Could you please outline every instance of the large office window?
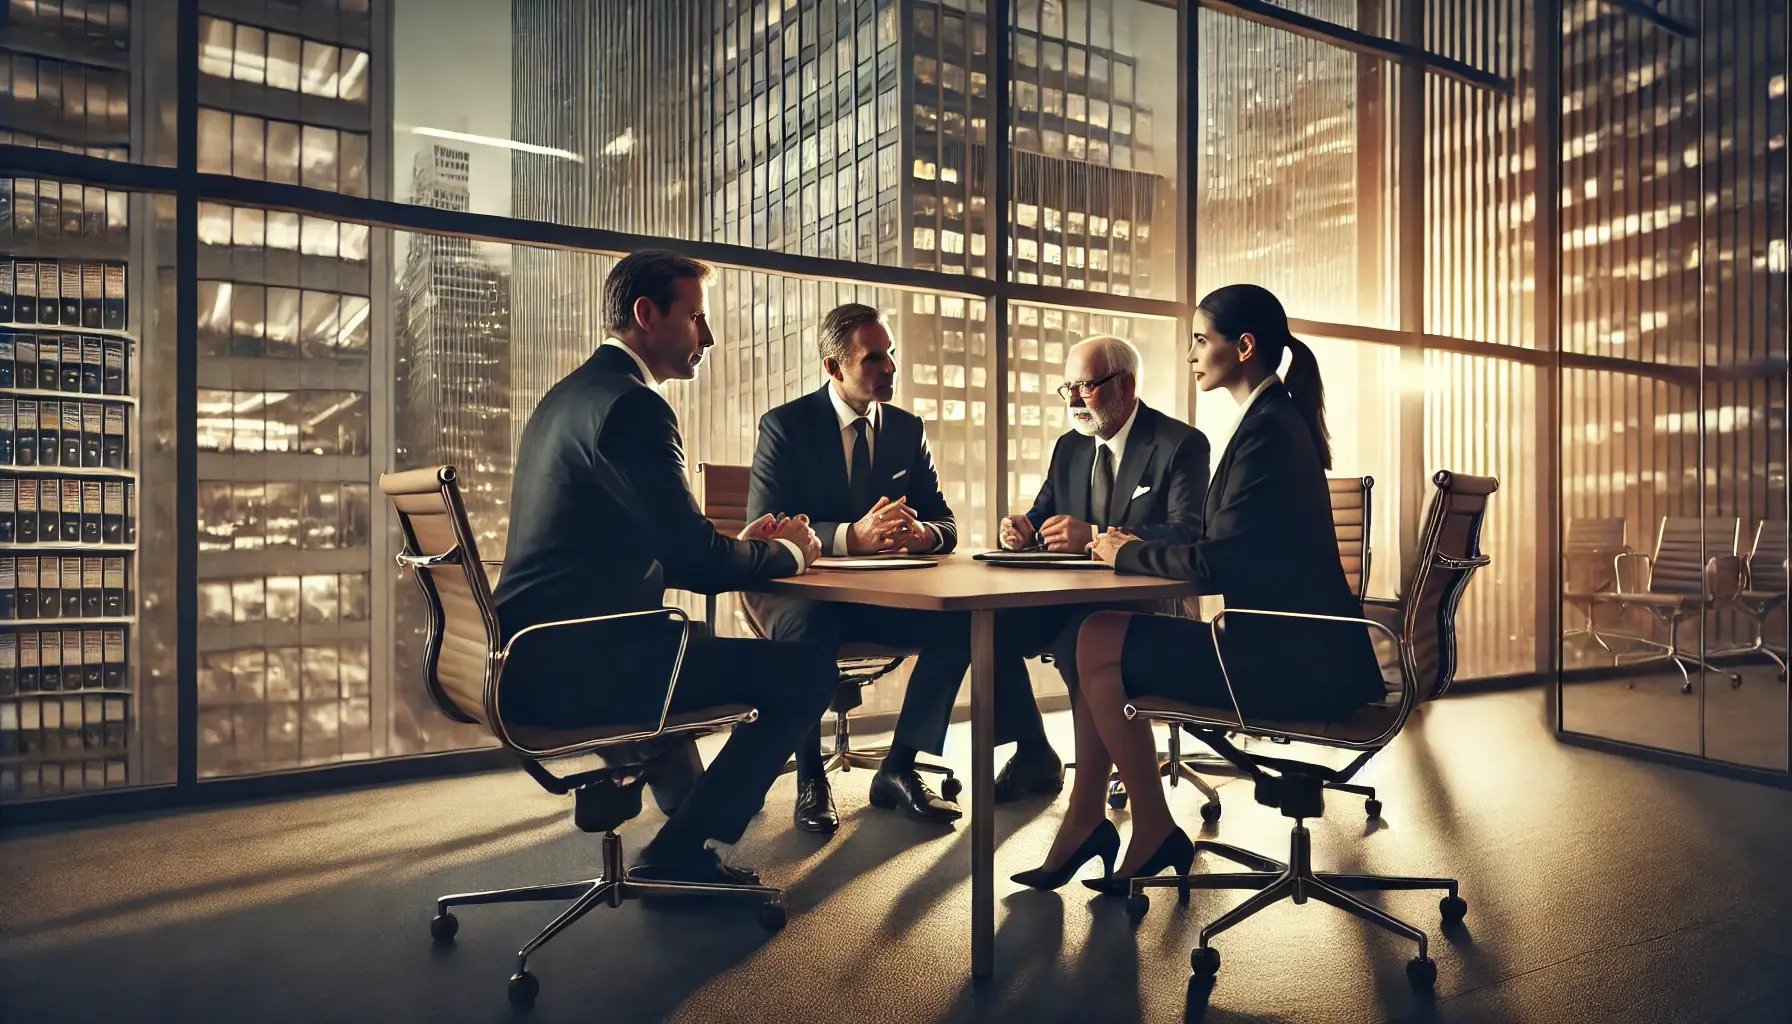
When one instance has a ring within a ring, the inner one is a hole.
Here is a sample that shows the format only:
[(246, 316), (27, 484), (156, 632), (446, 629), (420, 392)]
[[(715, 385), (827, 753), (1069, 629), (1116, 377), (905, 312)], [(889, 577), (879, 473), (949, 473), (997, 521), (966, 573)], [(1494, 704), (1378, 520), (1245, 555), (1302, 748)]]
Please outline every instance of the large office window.
[[(643, 240), (683, 246), (717, 264), (709, 298), (718, 347), (696, 381), (668, 385), (692, 463), (750, 463), (760, 415), (822, 384), (815, 331), (833, 304), (862, 300), (883, 309), (897, 338), (897, 402), (921, 415), (967, 550), (991, 546), (997, 516), (1029, 504), (1066, 417), (1055, 387), (1070, 345), (1097, 333), (1126, 338), (1142, 351), (1146, 402), (1192, 421), (1223, 451), (1237, 412), (1226, 396), (1196, 394), (1183, 366), (1191, 306), (1206, 289), (1244, 280), (1272, 288), (1315, 350), (1326, 380), (1336, 475), (1375, 477), (1372, 594), (1400, 591), (1436, 469), (1499, 476), (1483, 542), (1493, 559), (1459, 612), (1461, 679), (1550, 672), (1557, 662), (1555, 535), (1597, 518), (1624, 520), (1624, 545), (1649, 552), (1668, 516), (1735, 522), (1736, 555), (1785, 514), (1785, 13), (1767, 0), (1725, 6), (1667, 3), (1649, 20), (1613, 4), (1563, 4), (1560, 67), (1542, 64), (1535, 3), (1434, 0), (1403, 25), (1397, 2), (1279, 0), (1243, 17), (1226, 6), (1139, 0), (1011, 0), (1002, 26), (982, 0), (469, 0), (447, 19), (433, 0), (207, 1), (188, 23), (171, 0), (19, 5), (0, 26), (0, 145), (53, 152), (62, 171), (0, 176), (0, 252), (14, 270), (0, 353), (10, 351), (12, 465), (2, 466), (0, 572), (15, 617), (0, 624), (0, 802), (478, 747), (488, 736), (442, 717), (421, 685), (425, 625), (413, 583), (391, 568), (396, 532), (373, 483), (381, 470), (457, 465), (482, 554), (502, 558), (518, 437), (541, 396), (601, 342), (600, 287), (619, 250)], [(1773, 719), (1752, 681), (1722, 705), (1710, 688), (1665, 725), (1591, 685), (1564, 704), (1569, 728), (1783, 770), (1785, 751), (1730, 723)], [(1684, 628), (1700, 651), (1748, 642), (1754, 623), (1729, 607)], [(1537, 100), (1560, 91), (1559, 150), (1544, 150)], [(1649, 629), (1636, 609), (1598, 612), (1600, 629)], [(172, 61), (183, 51), (197, 64), (196, 93), (182, 99)], [(1604, 668), (1598, 650), (1567, 644), (1568, 669)], [(1324, 23), (1297, 33), (1274, 24), (1278, 9)], [(871, 697), (873, 712), (900, 699), (899, 677)], [(742, 629), (724, 600), (720, 632)]]

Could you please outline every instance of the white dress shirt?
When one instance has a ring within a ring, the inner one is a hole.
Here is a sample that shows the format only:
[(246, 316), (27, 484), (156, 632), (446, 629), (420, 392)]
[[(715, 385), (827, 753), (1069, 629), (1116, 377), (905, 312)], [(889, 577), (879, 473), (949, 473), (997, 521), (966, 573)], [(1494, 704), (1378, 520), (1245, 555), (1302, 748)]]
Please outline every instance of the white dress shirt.
[[(1098, 445), (1107, 447), (1111, 455), (1112, 465), (1115, 481), (1119, 479), (1120, 466), (1125, 451), (1126, 443), (1142, 402), (1135, 401), (1133, 410), (1123, 425), (1111, 438), (1103, 439), (1097, 438)], [(1095, 468), (1092, 460), (1092, 466), (1090, 480), (1092, 494)]]
[[(1230, 448), (1231, 443), (1243, 421), (1251, 409), (1261, 396), (1273, 386), (1279, 386), (1283, 383), (1279, 375), (1273, 373), (1255, 387), (1251, 393), (1241, 405), (1232, 431), (1227, 439), (1225, 447), (1221, 453), (1221, 459)], [(1218, 465), (1218, 458), (1214, 464)]]
[[(858, 436), (854, 425), (862, 416), (843, 400), (834, 384), (830, 381), (827, 391), (839, 424), (843, 455), (849, 486), (851, 481), (853, 447)], [(881, 427), (881, 403), (871, 402), (864, 416), (868, 423), (866, 433), (868, 455), (874, 465), (878, 431)], [(851, 523), (842, 523), (836, 529), (830, 551), (839, 555), (849, 555), (849, 538)], [(939, 534), (927, 523), (928, 534), (933, 538), (931, 548), (940, 544)]]
[(643, 381), (649, 386), (657, 390), (661, 383), (650, 370), (644, 360), (630, 347), (622, 341), (613, 337), (607, 337), (599, 348), (610, 347), (619, 349), (626, 353), (641, 371)]
[[(643, 381), (657, 391), (662, 382), (658, 380), (638, 353), (625, 343), (613, 337), (608, 337), (599, 347), (613, 347), (625, 352), (641, 371)], [(777, 542), (785, 547), (792, 555), (798, 567), (799, 574), (807, 570), (807, 561), (801, 547), (787, 539), (777, 537)]]

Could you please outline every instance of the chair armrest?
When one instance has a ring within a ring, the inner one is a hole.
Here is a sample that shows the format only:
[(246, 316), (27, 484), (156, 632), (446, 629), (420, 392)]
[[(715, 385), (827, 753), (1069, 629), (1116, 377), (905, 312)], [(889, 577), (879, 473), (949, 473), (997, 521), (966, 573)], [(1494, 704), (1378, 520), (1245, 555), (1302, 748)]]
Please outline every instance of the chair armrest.
[[(1225, 619), (1236, 616), (1271, 619), (1287, 622), (1326, 622), (1357, 625), (1379, 633), (1399, 648), (1402, 640), (1394, 630), (1372, 619), (1321, 615), (1308, 613), (1228, 608), (1217, 613), (1211, 621), (1215, 652), (1237, 719), (1237, 730), (1243, 732), (1263, 732), (1261, 727), (1254, 728), (1247, 723), (1240, 707), (1230, 671), (1227, 666), (1222, 643)], [(1403, 649), (1400, 660), (1401, 702), (1399, 714), (1387, 731), (1371, 740), (1358, 743), (1341, 744), (1337, 739), (1289, 732), (1285, 730), (1269, 730), (1288, 737), (1333, 746), (1346, 746), (1356, 749), (1374, 749), (1383, 745), (1399, 731), (1415, 702), (1416, 687), (1407, 666)]]
[(1747, 585), (1746, 563), (1740, 557), (1732, 555), (1719, 555), (1711, 558), (1707, 563), (1704, 574), (1704, 584), (1708, 601), (1714, 605), (1731, 604)]
[[(507, 666), (518, 646), (551, 631), (586, 629), (595, 625), (662, 617), (681, 626), (672, 656), (658, 718), (652, 730), (562, 746), (541, 751), (523, 747), (512, 738), (499, 716), (494, 715), (494, 724), (503, 742), (538, 758), (556, 757), (595, 748), (652, 739), (664, 733), (689, 634), (689, 618), (682, 609), (672, 606), (661, 608), (539, 623), (524, 628), (511, 637), (497, 657), (500, 661), (499, 684), (503, 681), (502, 666)], [(497, 694), (492, 703), (497, 704)]]
[[(1648, 591), (1653, 574), (1653, 558), (1649, 554), (1626, 551), (1613, 556), (1613, 577), (1615, 590), (1621, 593), (1643, 593)], [(1625, 565), (1641, 564), (1643, 574), (1639, 585), (1626, 586)]]

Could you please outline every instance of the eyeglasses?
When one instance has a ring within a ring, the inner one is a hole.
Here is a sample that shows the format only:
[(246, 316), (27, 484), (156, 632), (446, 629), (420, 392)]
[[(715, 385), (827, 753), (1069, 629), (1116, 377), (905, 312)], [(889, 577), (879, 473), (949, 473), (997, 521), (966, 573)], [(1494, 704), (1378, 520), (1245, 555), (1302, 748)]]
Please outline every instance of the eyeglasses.
[(1098, 379), (1062, 383), (1055, 389), (1060, 398), (1066, 401), (1075, 393), (1086, 399), (1100, 386), (1120, 375), (1121, 371), (1116, 371)]

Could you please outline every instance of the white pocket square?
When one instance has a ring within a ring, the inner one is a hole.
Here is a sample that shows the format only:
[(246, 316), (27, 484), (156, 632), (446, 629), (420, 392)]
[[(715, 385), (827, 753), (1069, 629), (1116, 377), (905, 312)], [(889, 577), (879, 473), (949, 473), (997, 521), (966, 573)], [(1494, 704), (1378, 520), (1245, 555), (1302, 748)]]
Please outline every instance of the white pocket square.
[(1131, 495), (1134, 500), (1150, 491), (1151, 488), (1147, 485), (1139, 485)]
[(908, 470), (904, 469), (899, 471), (892, 475), (891, 480), (899, 479), (907, 474)]

